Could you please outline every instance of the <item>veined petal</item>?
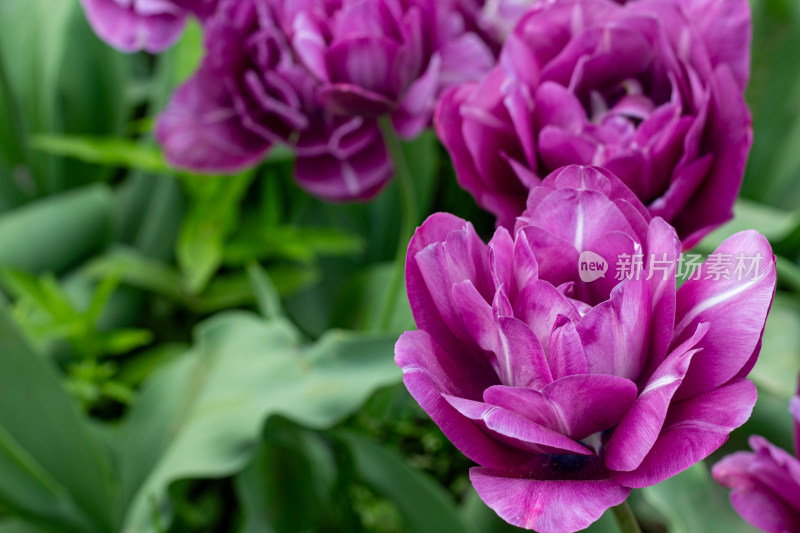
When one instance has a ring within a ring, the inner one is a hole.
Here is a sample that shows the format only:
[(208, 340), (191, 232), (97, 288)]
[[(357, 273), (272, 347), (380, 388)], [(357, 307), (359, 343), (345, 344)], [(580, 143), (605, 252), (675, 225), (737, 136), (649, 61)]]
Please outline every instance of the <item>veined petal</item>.
[(447, 395), (443, 395), (444, 399), (460, 413), (464, 416), (474, 421), (493, 437), (506, 444), (529, 452), (541, 454), (581, 455), (590, 456), (592, 452), (580, 444), (558, 432), (502, 408), (484, 403)]
[(466, 375), (459, 367), (459, 363), (448, 354), (424, 331), (406, 332), (399, 340), (395, 349), (395, 361), (403, 371), (403, 381), (410, 394), (428, 414), (460, 451), (478, 464), (506, 468), (522, 463), (528, 454), (498, 441), (456, 410), (444, 399), (443, 394), (459, 394), (465, 397), (480, 398), (481, 392), (492, 384), (484, 381), (488, 375), (493, 375), (491, 370)]
[[(754, 231), (745, 231), (730, 237), (712, 254), (699, 271), (699, 280), (692, 279), (683, 284), (677, 293), (676, 324), (672, 345), (676, 346), (691, 336), (701, 322), (710, 323), (709, 331), (696, 347), (703, 350), (695, 357), (676, 398), (687, 398), (712, 390), (734, 378), (752, 359), (759, 344), (776, 286), (775, 260), (766, 238)], [(718, 257), (718, 268), (712, 266), (714, 257)], [(742, 257), (742, 270), (736, 270)], [(752, 272), (745, 272), (748, 266), (754, 266)], [(717, 281), (715, 271), (722, 274)], [(721, 263), (727, 257), (728, 264)], [(755, 258), (751, 263), (747, 258)]]
[[(620, 504), (626, 500), (631, 490), (602, 475), (602, 470), (589, 461), (581, 464), (570, 474), (564, 472), (570, 462), (578, 463), (582, 458), (543, 458), (536, 463), (527, 465), (526, 469), (509, 472), (484, 468), (474, 468), (470, 470), (470, 479), (482, 500), (507, 522), (521, 528), (534, 530), (540, 533), (570, 533), (584, 529), (600, 518), (607, 509)], [(581, 479), (581, 474), (587, 475), (585, 479)]]
[(640, 488), (653, 485), (681, 472), (705, 458), (727, 441), (730, 432), (744, 424), (750, 416), (757, 397), (756, 387), (747, 379), (737, 379), (724, 386), (691, 399), (680, 402), (671, 407), (661, 433), (656, 442), (640, 465), (635, 470), (628, 472), (612, 471), (612, 477), (621, 484), (633, 488)]
[(692, 349), (708, 330), (708, 324), (699, 324), (696, 334), (688, 341), (676, 349), (656, 370), (647, 382), (645, 387), (630, 410), (626, 414), (614, 431), (605, 448), (604, 460), (609, 469), (620, 471), (631, 471), (638, 467), (645, 458), (660, 435), (665, 420), (674, 394), (681, 384), (693, 357), (698, 350)]

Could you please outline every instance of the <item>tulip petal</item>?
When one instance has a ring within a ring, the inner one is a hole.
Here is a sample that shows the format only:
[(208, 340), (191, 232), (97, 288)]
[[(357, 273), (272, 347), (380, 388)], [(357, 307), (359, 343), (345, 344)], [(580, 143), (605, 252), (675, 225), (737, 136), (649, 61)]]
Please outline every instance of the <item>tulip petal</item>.
[(553, 380), (543, 349), (537, 338), (527, 324), (515, 318), (509, 317), (498, 317), (497, 322), (501, 353), (496, 353), (499, 363), (503, 370), (500, 374), (502, 383), (512, 386), (519, 386), (539, 389), (545, 386)]
[[(692, 335), (701, 322), (710, 322), (709, 331), (696, 347), (703, 350), (695, 357), (676, 398), (683, 399), (712, 390), (734, 378), (756, 353), (776, 286), (776, 275), (774, 257), (766, 238), (754, 231), (745, 231), (730, 237), (711, 256), (720, 258), (719, 267), (710, 267), (711, 260), (706, 261), (699, 271), (699, 279), (692, 279), (683, 284), (677, 294), (676, 323), (673, 346), (683, 342)], [(716, 271), (725, 274), (715, 281)], [(727, 257), (727, 264), (720, 261)]]
[(656, 366), (660, 364), (667, 355), (674, 329), (677, 290), (676, 283), (677, 266), (681, 253), (681, 243), (674, 229), (662, 219), (656, 218), (650, 224), (647, 241), (647, 251), (645, 263), (645, 271), (650, 278), (649, 282), (652, 299), (653, 316), (652, 314), (653, 333), (648, 363), (645, 370), (646, 375), (652, 374)]
[[(574, 476), (564, 476), (559, 469), (562, 463), (571, 460), (567, 458), (552, 463), (545, 458), (539, 464), (531, 466), (524, 472), (507, 472), (485, 468), (471, 468), (470, 473), (471, 481), (482, 500), (507, 522), (515, 526), (543, 533), (570, 533), (584, 529), (600, 518), (607, 509), (620, 504), (626, 500), (631, 490), (591, 471), (586, 479), (580, 479), (580, 469)], [(592, 470), (590, 463), (582, 469)]]
[(574, 323), (565, 317), (559, 315), (550, 338), (549, 346), (548, 361), (554, 380), (571, 375), (588, 373), (588, 365), (579, 334)]
[(708, 324), (700, 324), (694, 336), (688, 341), (676, 349), (656, 370), (652, 375), (633, 406), (625, 415), (615, 429), (605, 448), (605, 462), (609, 469), (620, 471), (630, 471), (636, 469), (643, 461), (659, 437), (673, 397), (683, 380), (690, 365), (692, 358), (698, 351), (692, 349), (708, 330)]
[(444, 399), (443, 393), (461, 395), (467, 398), (480, 398), (482, 391), (492, 384), (486, 382), (486, 376), (493, 373), (473, 372), (461, 368), (460, 362), (455, 360), (447, 353), (425, 332), (416, 331), (403, 334), (398, 341), (395, 350), (395, 361), (403, 371), (403, 381), (410, 394), (441, 429), (456, 447), (469, 458), (479, 464), (501, 468), (507, 468), (523, 462), (527, 454), (500, 442), (486, 433), (471, 420), (464, 417)]
[(705, 458), (727, 441), (730, 432), (744, 424), (750, 416), (757, 397), (756, 387), (747, 379), (737, 379), (724, 386), (691, 399), (672, 405), (658, 439), (638, 468), (630, 472), (622, 472), (612, 471), (612, 477), (621, 484), (633, 488), (641, 488), (653, 485), (681, 472)]
[(547, 354), (548, 350), (550, 337), (559, 315), (564, 317), (576, 323), (580, 318), (577, 311), (571, 302), (565, 297), (551, 284), (540, 280), (533, 280), (520, 293), (514, 305), (514, 315), (519, 318), (529, 326)]
[(592, 452), (583, 446), (558, 432), (502, 408), (484, 403), (447, 395), (443, 395), (444, 399), (462, 415), (474, 421), (492, 436), (505, 444), (530, 452), (541, 454), (577, 455), (591, 456)]
[(137, 1), (129, 2), (121, 2), (114, 0), (81, 0), (86, 16), (92, 28), (102, 40), (123, 52), (135, 52), (143, 50), (153, 53), (158, 53), (168, 48), (177, 41), (184, 29), (187, 13), (175, 6), (168, 4), (161, 6), (163, 12), (142, 13)]
[(174, 93), (167, 108), (158, 119), (156, 135), (164, 150), (167, 160), (176, 167), (192, 169), (197, 172), (235, 172), (257, 163), (272, 146), (272, 142), (250, 131), (244, 127), (224, 83), (220, 82), (209, 70), (201, 68), (194, 76)]
[[(790, 505), (779, 496), (776, 492), (756, 478), (753, 473), (755, 454), (750, 452), (737, 452), (724, 458), (714, 465), (712, 472), (715, 480), (724, 486), (732, 489), (730, 496), (731, 503), (737, 512), (750, 524), (767, 532), (781, 533), (800, 529), (800, 511)], [(797, 486), (792, 488), (797, 491)]]
[(578, 323), (577, 330), (582, 340), (590, 373), (615, 375), (634, 380), (638, 379), (644, 367), (646, 355), (649, 348), (651, 307), (649, 290), (645, 280), (628, 279), (622, 282), (613, 290), (610, 299), (592, 308)]

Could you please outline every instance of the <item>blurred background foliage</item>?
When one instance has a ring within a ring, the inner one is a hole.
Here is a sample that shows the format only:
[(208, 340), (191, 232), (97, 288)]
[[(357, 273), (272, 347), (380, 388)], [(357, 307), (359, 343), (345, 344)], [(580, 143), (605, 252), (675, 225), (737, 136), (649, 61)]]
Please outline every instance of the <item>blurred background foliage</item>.
[[(510, 530), (477, 498), (467, 479), (469, 464), (409, 397), (393, 362), (393, 345), (400, 331), (414, 328), (407, 301), (393, 298), (400, 215), (396, 184), (366, 205), (328, 205), (312, 198), (293, 184), (291, 154), (279, 149), (255, 171), (229, 177), (195, 176), (172, 172), (151, 139), (152, 123), (171, 92), (192, 71), (202, 52), (200, 29), (191, 26), (178, 46), (160, 57), (118, 54), (93, 36), (75, 0), (1, 0), (0, 5), (0, 532), (127, 532), (239, 531), (249, 533), (351, 532), (410, 533), (498, 533)], [(800, 72), (800, 7), (795, 0), (753, 0), (755, 31), (753, 76), (748, 96), (754, 114), (755, 142), (736, 220), (709, 237), (699, 249), (706, 252), (738, 229), (755, 228), (768, 235), (779, 257), (779, 290), (767, 328), (762, 356), (753, 374), (761, 393), (755, 414), (719, 454), (744, 447), (747, 436), (756, 432), (790, 449), (792, 428), (786, 408), (800, 364)], [(730, 509), (725, 492), (713, 483), (703, 463), (669, 481), (634, 494), (633, 504), (647, 532), (752, 532)], [(448, 159), (431, 133), (406, 146), (422, 212), (449, 211), (472, 221), (484, 236), (491, 234), (493, 221), (456, 185)], [(598, 533), (618, 531), (608, 515), (589, 530)]]

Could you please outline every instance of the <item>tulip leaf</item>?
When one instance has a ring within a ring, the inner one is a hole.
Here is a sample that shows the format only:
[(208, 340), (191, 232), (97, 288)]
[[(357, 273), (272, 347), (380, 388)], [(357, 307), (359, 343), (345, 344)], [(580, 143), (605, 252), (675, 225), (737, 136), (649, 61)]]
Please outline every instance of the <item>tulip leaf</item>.
[(390, 499), (399, 509), (404, 522), (404, 532), (409, 533), (478, 533), (473, 524), (466, 521), (459, 514), (452, 496), (426, 474), (409, 466), (403, 457), (371, 440), (352, 432), (343, 432), (335, 433), (350, 447), (358, 476), (374, 490)]
[(51, 531), (101, 532), (110, 530), (113, 489), (110, 460), (85, 418), (80, 415), (76, 407), (43, 359), (26, 344), (3, 310), (0, 310), (0, 507), (19, 516), (28, 516), (40, 526)]
[(199, 294), (204, 289), (223, 262), (223, 252), (226, 240), (238, 221), (240, 203), (254, 177), (253, 172), (247, 172), (234, 176), (227, 177), (199, 176), (187, 177), (183, 182), (190, 196), (190, 205), (179, 235), (176, 253), (179, 266), (186, 280), (186, 286), (192, 294)]
[[(3, 0), (0, 11), (0, 69), (5, 65), (6, 88), (0, 90), (6, 94), (8, 104), (12, 106), (17, 132), (23, 139), (32, 134), (53, 133), (59, 126), (60, 118), (58, 113), (59, 81), (68, 42), (68, 31), (71, 19), (78, 7), (78, 0)], [(34, 194), (53, 193), (63, 188), (66, 177), (50, 157), (27, 153), (23, 145), (25, 161), (17, 161), (17, 165), (23, 165), (27, 189)]]
[(125, 522), (126, 532), (146, 531), (155, 506), (164, 516), (168, 515), (166, 488), (172, 482), (181, 478), (225, 476), (238, 471), (250, 460), (265, 420), (272, 415), (281, 415), (298, 423), (315, 428), (327, 428), (352, 412), (378, 387), (399, 382), (400, 376), (392, 357), (395, 336), (379, 336), (331, 331), (314, 345), (304, 348), (294, 328), (282, 319), (267, 321), (248, 313), (234, 312), (216, 316), (199, 327), (196, 346), (150, 378), (120, 431), (119, 442), (122, 452), (121, 476), (125, 505), (130, 507)]
[(734, 217), (731, 221), (709, 234), (698, 247), (698, 251), (711, 253), (729, 237), (734, 234), (745, 230), (754, 229), (765, 235), (772, 244), (776, 243), (787, 237), (800, 223), (800, 215), (744, 199), (739, 199), (734, 208)]
[(800, 368), (800, 306), (794, 299), (779, 293), (774, 301), (766, 324), (761, 352), (758, 361), (750, 375), (751, 379), (758, 385), (760, 392), (767, 392), (783, 400), (788, 404), (789, 399), (797, 393), (797, 376), (790, 370)]
[(350, 470), (335, 449), (329, 445), (324, 435), (298, 427), (279, 417), (275, 417), (266, 426), (260, 449), (249, 466), (236, 477), (237, 494), (243, 507), (245, 518), (242, 533), (295, 533), (301, 531), (358, 531), (358, 517), (354, 511), (349, 492)]
[[(387, 287), (392, 281), (395, 265), (391, 263), (373, 265), (353, 275), (342, 286), (335, 300), (332, 315), (335, 325), (339, 327), (352, 327), (360, 329), (377, 329)], [(415, 325), (405, 289), (395, 301), (395, 308), (392, 310), (387, 330), (399, 332), (415, 329)]]
[(642, 491), (646, 501), (667, 518), (670, 533), (706, 533), (712, 531), (724, 531), (728, 533), (753, 533), (757, 531), (743, 520), (733, 509), (728, 500), (727, 490), (717, 484), (713, 479), (705, 462), (701, 462), (678, 475)]
[(47, 271), (59, 272), (104, 247), (110, 239), (112, 230), (113, 196), (105, 186), (97, 185), (43, 199), (8, 212), (0, 216), (0, 265), (22, 269), (35, 273)]
[(148, 172), (172, 174), (177, 172), (167, 165), (161, 152), (156, 146), (143, 144), (137, 141), (128, 140), (114, 137), (63, 136), (49, 135), (37, 135), (32, 138), (31, 146), (40, 151), (54, 155), (70, 157), (84, 162), (110, 166), (134, 169)]

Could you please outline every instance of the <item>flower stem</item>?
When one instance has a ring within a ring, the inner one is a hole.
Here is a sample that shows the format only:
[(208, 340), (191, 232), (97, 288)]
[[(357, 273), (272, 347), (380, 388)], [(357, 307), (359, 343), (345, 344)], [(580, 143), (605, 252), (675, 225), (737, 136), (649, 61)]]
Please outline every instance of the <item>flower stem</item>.
[(417, 225), (418, 219), (418, 202), (414, 184), (401, 143), (388, 117), (384, 117), (379, 120), (384, 140), (395, 168), (395, 177), (399, 186), (403, 211), (400, 235), (390, 283), (381, 308), (378, 325), (381, 330), (387, 330), (390, 326), (400, 293), (405, 288), (404, 277), (405, 258), (408, 243)]
[(641, 529), (635, 516), (627, 501), (611, 509), (619, 527), (621, 533), (641, 533)]

